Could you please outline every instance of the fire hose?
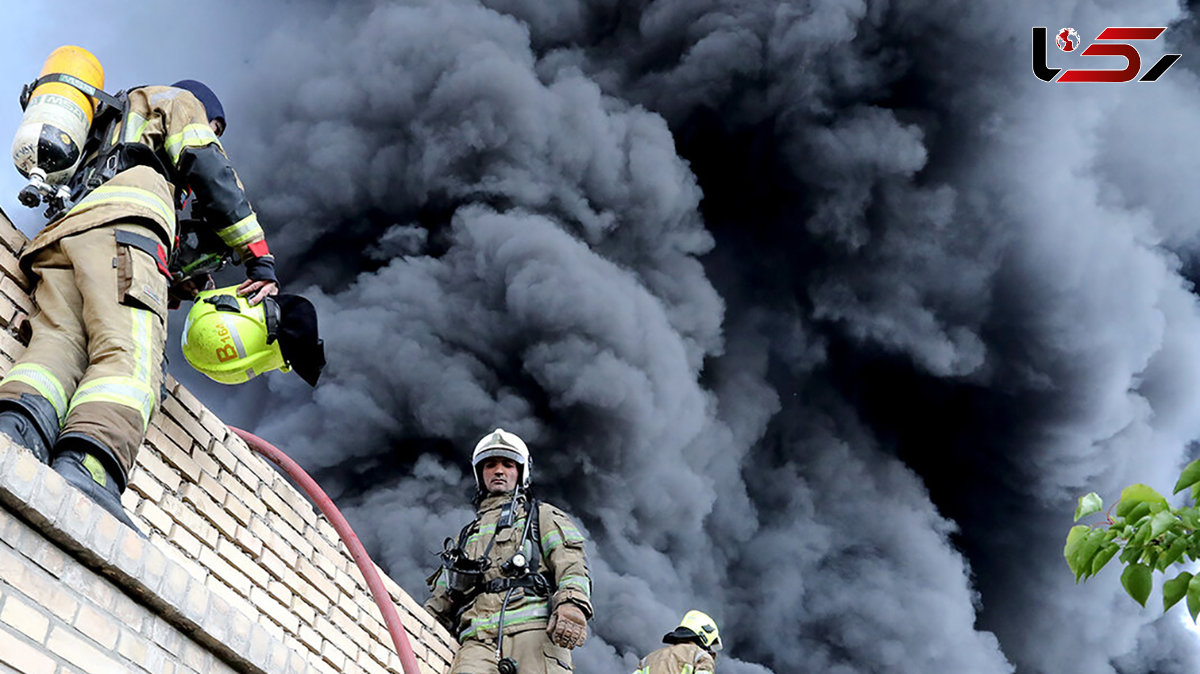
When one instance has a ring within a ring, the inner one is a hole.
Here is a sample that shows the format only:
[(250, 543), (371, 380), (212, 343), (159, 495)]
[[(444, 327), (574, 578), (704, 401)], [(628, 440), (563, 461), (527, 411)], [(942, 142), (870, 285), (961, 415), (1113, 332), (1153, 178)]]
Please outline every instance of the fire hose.
[(351, 554), (366, 582), (381, 613), (401, 662), (404, 674), (420, 674), (418, 663), (400, 619), (374, 564), (356, 535), (338, 509), (317, 483), (296, 463), (277, 448), (252, 433), (230, 426), (230, 430), (242, 438), (251, 449), (276, 465), (303, 489), (330, 522)]

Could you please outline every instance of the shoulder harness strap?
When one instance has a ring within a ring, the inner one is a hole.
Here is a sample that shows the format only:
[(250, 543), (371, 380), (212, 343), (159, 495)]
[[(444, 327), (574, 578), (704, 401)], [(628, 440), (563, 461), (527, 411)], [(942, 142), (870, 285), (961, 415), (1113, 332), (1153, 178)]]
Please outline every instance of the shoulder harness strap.
[(20, 96), (20, 102), (22, 110), (26, 108), (34, 90), (43, 84), (54, 82), (66, 84), (89, 96), (111, 105), (119, 105), (117, 97), (103, 91), (74, 76), (63, 73), (51, 73), (38, 78), (31, 83), (23, 86), (22, 92)]
[(541, 529), (540, 524), (540, 510), (543, 502), (533, 499), (531, 512), (530, 516), (532, 519), (530, 536), (532, 537), (537, 549), (537, 566), (532, 571), (541, 575), (545, 580), (552, 593), (555, 586), (555, 579), (551, 571), (544, 563), (546, 554), (543, 546)]
[(531, 500), (529, 517), (531, 518), (530, 535), (537, 548), (538, 554), (538, 570), (541, 569), (543, 559), (545, 555), (541, 540), (540, 518), (539, 513), (542, 502), (535, 498)]

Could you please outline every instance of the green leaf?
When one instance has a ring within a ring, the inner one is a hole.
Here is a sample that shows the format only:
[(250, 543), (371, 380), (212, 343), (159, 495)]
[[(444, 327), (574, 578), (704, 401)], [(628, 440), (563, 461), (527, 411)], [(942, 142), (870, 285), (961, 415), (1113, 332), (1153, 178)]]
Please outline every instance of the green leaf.
[(1146, 543), (1150, 536), (1151, 530), (1149, 523), (1139, 526), (1133, 538), (1130, 540), (1129, 545), (1138, 548), (1143, 547)]
[(1082, 543), (1076, 548), (1073, 559), (1069, 561), (1069, 565), (1075, 570), (1076, 581), (1090, 573), (1092, 560), (1103, 544), (1106, 532), (1100, 529), (1093, 529), (1087, 533)]
[(1117, 516), (1124, 516), (1138, 504), (1144, 502), (1153, 503), (1159, 503), (1166, 507), (1167, 503), (1165, 498), (1150, 486), (1140, 483), (1136, 483), (1125, 488), (1122, 492), (1116, 511)]
[(1193, 576), (1189, 582), (1187, 588), (1187, 603), (1189, 612), (1194, 622), (1200, 611), (1200, 576)]
[(1066, 560), (1072, 571), (1077, 573), (1074, 562), (1075, 554), (1079, 547), (1084, 541), (1090, 531), (1090, 527), (1083, 525), (1076, 525), (1069, 531), (1063, 553)]
[(1107, 564), (1120, 548), (1119, 544), (1115, 543), (1108, 543), (1099, 550), (1092, 559), (1091, 566), (1090, 575), (1095, 575)]
[(1198, 483), (1191, 486), (1191, 497), (1194, 503), (1200, 506), (1200, 483)]
[(1182, 472), (1176, 484), (1172, 493), (1176, 494), (1184, 489), (1192, 486), (1200, 482), (1200, 458), (1188, 464)]
[(1192, 507), (1178, 509), (1177, 513), (1186, 527), (1192, 530), (1200, 529), (1200, 508)]
[[(1128, 594), (1137, 602), (1144, 607), (1152, 586), (1152, 572), (1149, 566), (1141, 564), (1130, 564), (1121, 575), (1121, 581)], [(1198, 606), (1200, 606), (1200, 584), (1197, 588), (1197, 596)], [(1191, 603), (1191, 588), (1189, 584), (1189, 607)]]
[(1134, 561), (1140, 554), (1141, 549), (1128, 544), (1120, 554), (1119, 561), (1124, 564)]
[(1184, 571), (1173, 579), (1164, 582), (1163, 587), (1163, 609), (1165, 613), (1169, 609), (1186, 595), (1189, 584), (1193, 576), (1190, 572)]
[(1173, 513), (1169, 510), (1165, 510), (1155, 514), (1151, 519), (1150, 524), (1150, 538), (1157, 538), (1170, 529), (1172, 525), (1178, 521)]
[(1166, 551), (1158, 561), (1157, 568), (1162, 570), (1178, 561), (1182, 556), (1188, 545), (1188, 541), (1186, 537), (1180, 536), (1170, 543), (1170, 545)]
[(1078, 521), (1082, 517), (1101, 511), (1103, 508), (1103, 503), (1101, 497), (1095, 492), (1091, 492), (1078, 498), (1078, 504), (1075, 513), (1074, 521)]
[(1135, 524), (1141, 519), (1151, 514), (1151, 505), (1147, 502), (1141, 502), (1132, 508), (1125, 516), (1125, 522), (1131, 524)]

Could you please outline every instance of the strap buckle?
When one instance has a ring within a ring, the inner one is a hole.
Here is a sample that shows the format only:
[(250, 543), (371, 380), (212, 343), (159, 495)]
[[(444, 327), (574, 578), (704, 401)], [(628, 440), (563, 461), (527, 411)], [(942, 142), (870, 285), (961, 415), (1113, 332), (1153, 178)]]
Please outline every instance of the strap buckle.
[(27, 107), (33, 91), (36, 87), (38, 81), (36, 79), (28, 83), (23, 85), (19, 98), (20, 107), (24, 111)]

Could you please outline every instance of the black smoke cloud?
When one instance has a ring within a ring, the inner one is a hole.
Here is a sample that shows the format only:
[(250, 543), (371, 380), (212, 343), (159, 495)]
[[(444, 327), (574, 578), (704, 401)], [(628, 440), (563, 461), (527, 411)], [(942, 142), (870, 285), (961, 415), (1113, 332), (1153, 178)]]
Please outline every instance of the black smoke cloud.
[(729, 645), (721, 672), (1193, 672), (1200, 660), (1194, 637), (1174, 618), (1136, 610), (1111, 572), (1075, 587), (1060, 554), (1076, 495), (1141, 481), (1167, 488), (1197, 429), (1200, 318), (1189, 277), (1197, 231), (1177, 132), (1195, 121), (1195, 77), (1181, 65), (1153, 86), (1046, 86), (1029, 73), (1030, 27), (1073, 23), (1087, 37), (1105, 25), (1163, 25), (1185, 18), (1172, 3), (1132, 8), (1080, 2), (1056, 17), (1038, 3), (888, 2), (468, 2), (296, 5), (261, 42), (227, 108), (243, 111), (226, 142), (260, 209), (287, 284), (317, 302), (331, 363), (316, 391), (281, 375), (215, 407), (237, 420), (251, 398), (266, 408), (255, 429), (293, 453), (337, 495), (378, 560), (417, 595), (442, 540), (469, 518), (467, 455), (476, 438), (498, 424), (523, 435), (533, 448), (538, 492), (574, 513), (591, 538), (597, 612), (593, 639), (576, 655), (579, 672), (628, 671), (688, 607), (713, 613)]

